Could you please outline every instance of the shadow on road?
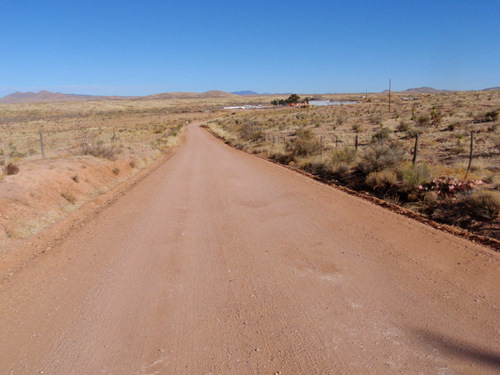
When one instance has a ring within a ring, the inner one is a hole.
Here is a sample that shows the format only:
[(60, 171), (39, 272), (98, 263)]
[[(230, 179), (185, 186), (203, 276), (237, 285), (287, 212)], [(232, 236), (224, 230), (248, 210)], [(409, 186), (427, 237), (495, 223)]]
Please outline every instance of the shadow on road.
[(418, 336), (424, 339), (431, 345), (447, 355), (462, 358), (467, 358), (471, 360), (476, 361), (489, 366), (500, 369), (500, 352), (496, 351), (467, 342), (463, 340), (459, 340), (440, 333), (424, 329), (414, 329), (413, 332)]

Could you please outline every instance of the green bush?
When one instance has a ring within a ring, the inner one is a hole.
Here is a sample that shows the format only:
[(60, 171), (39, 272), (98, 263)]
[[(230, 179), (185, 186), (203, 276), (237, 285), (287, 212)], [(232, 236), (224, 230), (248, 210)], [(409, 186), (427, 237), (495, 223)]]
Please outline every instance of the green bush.
[(357, 152), (354, 148), (347, 146), (346, 146), (333, 150), (332, 155), (332, 164), (335, 166), (339, 166), (337, 165), (344, 164), (351, 165), (356, 160), (357, 156)]
[(401, 120), (396, 129), (398, 130), (396, 131), (403, 132), (408, 131), (410, 128), (410, 124), (403, 120)]
[(362, 156), (361, 159), (357, 165), (358, 170), (365, 174), (369, 174), (371, 172), (378, 172), (387, 169), (392, 169), (400, 165), (404, 159), (404, 151), (402, 145), (398, 142), (394, 142), (389, 145), (383, 144), (375, 144), (369, 147)]
[(371, 139), (371, 143), (382, 142), (384, 142), (390, 139), (390, 131), (388, 128), (384, 127), (382, 127), (382, 128), (373, 134)]
[(288, 142), (286, 146), (286, 150), (290, 152), (294, 157), (303, 157), (320, 154), (323, 148), (321, 144), (317, 138), (310, 129), (303, 129), (296, 132), (296, 138), (292, 141)]
[(432, 173), (427, 163), (421, 163), (423, 164), (418, 164), (409, 168), (404, 169), (401, 171), (402, 185), (402, 189), (406, 192), (411, 193), (418, 192), (420, 186), (429, 183), (432, 179)]

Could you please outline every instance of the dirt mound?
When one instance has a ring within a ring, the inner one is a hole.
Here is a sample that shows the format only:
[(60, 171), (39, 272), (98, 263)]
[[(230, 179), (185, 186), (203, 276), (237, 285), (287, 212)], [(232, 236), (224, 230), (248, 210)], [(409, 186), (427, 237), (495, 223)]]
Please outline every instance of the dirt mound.
[(106, 192), (132, 176), (161, 155), (159, 151), (149, 146), (144, 146), (131, 149), (123, 149), (115, 160), (80, 155), (44, 160), (23, 161), (18, 174), (3, 176), (0, 185), (0, 258), (4, 255), (19, 242), (37, 233), (56, 222), (61, 218), (77, 209), (86, 202)]

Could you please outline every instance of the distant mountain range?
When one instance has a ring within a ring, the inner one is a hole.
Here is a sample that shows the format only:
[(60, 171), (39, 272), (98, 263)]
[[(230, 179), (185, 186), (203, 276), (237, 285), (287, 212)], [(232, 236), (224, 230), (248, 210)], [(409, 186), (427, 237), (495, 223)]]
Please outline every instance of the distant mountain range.
[[(413, 88), (407, 89), (403, 91), (394, 91), (392, 92), (406, 93), (421, 94), (426, 93), (424, 94), (433, 93), (443, 93), (453, 91), (455, 90), (443, 90), (437, 89), (430, 87), (419, 87), (417, 88)], [(481, 90), (471, 90), (474, 91), (487, 91), (500, 90), (500, 87), (491, 87), (493, 88), (489, 88)], [(383, 93), (387, 93), (389, 91), (384, 89)]]
[(0, 98), (0, 103), (18, 103), (41, 102), (50, 102), (73, 101), (100, 100), (109, 99), (122, 99), (125, 97), (113, 96), (104, 96), (82, 95), (70, 94), (54, 93), (47, 91), (43, 90), (37, 93), (31, 92), (16, 92), (12, 94)]
[[(105, 96), (85, 95), (71, 94), (55, 93), (43, 90), (37, 93), (31, 92), (16, 92), (0, 98), (0, 103), (33, 103), (56, 102), (83, 101), (108, 100), (140, 99), (145, 100), (188, 99), (217, 98), (227, 98), (239, 96), (263, 95), (272, 95), (270, 94), (259, 94), (253, 91), (239, 91), (228, 93), (228, 92), (213, 90), (202, 93), (188, 92), (180, 92), (162, 93), (145, 96)], [(425, 93), (442, 93), (450, 90), (440, 90), (429, 87), (420, 87), (418, 88), (412, 88), (402, 91), (398, 93), (420, 94)], [(490, 87), (481, 91), (487, 91), (500, 90), (500, 87)], [(286, 95), (284, 94), (271, 94), (274, 95)], [(382, 92), (387, 93), (388, 89)]]
[[(441, 93), (449, 91), (447, 90), (441, 90), (430, 87), (420, 87), (416, 88), (413, 88), (407, 89), (403, 91), (394, 91), (392, 92), (407, 93), (419, 94), (428, 93)], [(385, 90), (381, 93), (388, 93), (389, 90)]]
[(234, 97), (236, 95), (222, 91), (209, 91), (202, 93), (185, 92), (163, 93), (146, 96), (137, 96), (133, 97), (121, 96), (105, 96), (83, 95), (56, 93), (54, 93), (44, 90), (37, 93), (31, 92), (17, 92), (0, 98), (0, 103), (33, 103), (56, 102), (83, 101), (106, 100), (142, 99), (148, 100), (149, 99), (185, 99)]
[(248, 91), (243, 91), (231, 92), (231, 94), (233, 94), (241, 96), (246, 96), (257, 95), (261, 95), (253, 91), (250, 91), (246, 90)]

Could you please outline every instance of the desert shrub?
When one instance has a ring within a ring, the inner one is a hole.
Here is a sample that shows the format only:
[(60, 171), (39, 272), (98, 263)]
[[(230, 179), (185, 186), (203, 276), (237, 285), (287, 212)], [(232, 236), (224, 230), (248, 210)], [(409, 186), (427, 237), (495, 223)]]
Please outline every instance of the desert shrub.
[(465, 199), (465, 204), (471, 214), (476, 217), (485, 220), (491, 221), (495, 220), (498, 216), (500, 212), (500, 193), (495, 191), (480, 190), (474, 192), (469, 196)]
[(398, 130), (396, 131), (403, 132), (408, 131), (410, 128), (410, 124), (403, 120), (401, 120), (396, 129)]
[(290, 153), (280, 149), (278, 150), (271, 150), (269, 153), (269, 158), (276, 161), (276, 162), (287, 165), (291, 162), (294, 161), (294, 156)]
[(106, 158), (104, 159), (115, 160), (116, 156), (120, 151), (119, 149), (101, 144), (88, 144), (81, 147), (81, 154), (86, 155), (91, 155), (95, 157)]
[(345, 113), (341, 113), (337, 116), (336, 123), (336, 124), (340, 126), (341, 125), (347, 120), (347, 114)]
[(76, 198), (73, 194), (73, 193), (67, 190), (63, 192), (62, 191), (61, 196), (65, 199), (71, 204), (75, 204), (76, 200)]
[(496, 121), (499, 115), (499, 111), (497, 110), (491, 110), (493, 111), (489, 111), (482, 114), (476, 114), (478, 115), (474, 116), (474, 120), (477, 122), (487, 122)]
[(371, 139), (371, 143), (382, 142), (384, 142), (390, 139), (390, 131), (388, 128), (384, 127), (382, 127), (382, 128), (373, 134)]
[(430, 182), (432, 178), (432, 174), (428, 164), (423, 163), (401, 170), (402, 185), (402, 189), (408, 193), (417, 192), (419, 191), (421, 186)]
[(154, 126), (153, 131), (154, 134), (158, 134), (162, 133), (166, 130), (166, 126), (162, 124), (159, 124)]
[(251, 122), (250, 122), (243, 124), (239, 130), (239, 135), (243, 140), (253, 142), (259, 142), (265, 140), (265, 133), (262, 131), (260, 126)]
[(436, 108), (433, 108), (430, 115), (431, 119), (432, 119), (433, 125), (440, 125), (443, 117), (443, 114), (441, 110)]
[(466, 147), (462, 138), (458, 138), (455, 146), (450, 147), (449, 151), (454, 154), (458, 154), (456, 155), (463, 153), (466, 149)]
[(365, 182), (371, 189), (381, 193), (385, 193), (397, 185), (398, 181), (396, 173), (393, 171), (388, 169), (378, 172), (370, 172), (367, 176)]
[(402, 145), (398, 142), (394, 142), (388, 145), (384, 144), (376, 144), (372, 145), (365, 151), (357, 165), (358, 170), (359, 170), (365, 174), (372, 172), (376, 172), (397, 167), (404, 159), (404, 151)]
[(16, 164), (12, 163), (8, 163), (6, 167), (4, 169), (4, 173), (7, 175), (14, 175), (18, 173), (20, 169), (19, 168)]
[(491, 139), (497, 149), (500, 151), (500, 135), (498, 136), (493, 136)]
[(79, 182), (79, 176), (77, 175), (75, 175), (71, 177), (72, 180), (77, 183)]
[(382, 119), (381, 115), (372, 113), (369, 117), (369, 121), (370, 123), (375, 125), (379, 124), (382, 120)]
[(490, 132), (494, 132), (498, 129), (499, 125), (497, 122), (495, 123), (494, 123), (490, 126), (488, 126), (487, 131)]
[(23, 158), (27, 156), (27, 154), (25, 153), (23, 153), (17, 150), (17, 147), (13, 146), (11, 152), (9, 153), (9, 157), (12, 158)]
[(356, 133), (361, 133), (363, 131), (363, 127), (361, 123), (356, 123), (352, 125), (352, 130)]
[(357, 152), (354, 148), (347, 146), (346, 146), (333, 150), (332, 155), (332, 164), (335, 166), (339, 166), (337, 165), (344, 164), (351, 165), (356, 160), (357, 156)]
[(496, 179), (496, 175), (490, 171), (487, 171), (486, 176), (483, 178), (482, 179), (483, 182), (490, 184), (494, 183), (495, 179)]
[(414, 138), (417, 134), (420, 135), (424, 133), (424, 129), (420, 127), (410, 127), (407, 131), (407, 136), (411, 138)]
[(420, 210), (424, 213), (425, 213), (429, 215), (432, 214), (437, 207), (439, 202), (439, 197), (437, 193), (433, 191), (430, 191), (425, 193), (422, 200), (421, 199)]
[(136, 162), (133, 160), (129, 162), (129, 166), (132, 168), (135, 168), (136, 166)]
[(112, 170), (113, 174), (118, 175), (120, 173), (120, 169), (118, 167), (114, 167)]
[(424, 115), (420, 116), (419, 115), (416, 119), (417, 124), (422, 127), (428, 126), (430, 122), (430, 118), (428, 116)]
[(293, 156), (297, 156), (302, 157), (320, 154), (322, 150), (322, 146), (317, 138), (310, 129), (303, 129), (298, 131), (297, 130), (296, 138), (292, 141), (288, 142), (286, 146), (286, 150), (290, 152)]
[(342, 162), (335, 166), (334, 167), (334, 171), (337, 175), (338, 176), (342, 177), (346, 176), (349, 172), (351, 168), (350, 165), (344, 162)]
[(325, 178), (330, 178), (334, 175), (334, 171), (331, 164), (322, 158), (315, 156), (317, 157), (308, 158), (300, 160), (297, 164), (299, 168), (312, 174)]

